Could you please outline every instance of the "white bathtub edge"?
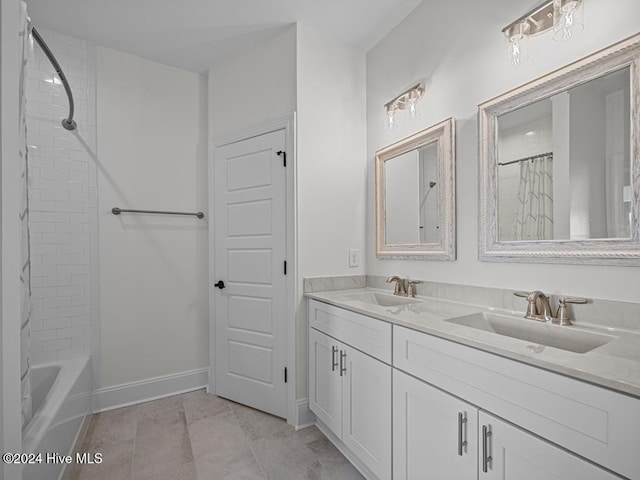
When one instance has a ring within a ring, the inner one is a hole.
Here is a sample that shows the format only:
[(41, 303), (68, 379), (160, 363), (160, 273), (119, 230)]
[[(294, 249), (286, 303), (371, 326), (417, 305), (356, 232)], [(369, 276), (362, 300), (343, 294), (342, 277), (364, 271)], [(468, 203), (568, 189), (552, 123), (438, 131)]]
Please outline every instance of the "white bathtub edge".
[(188, 392), (204, 388), (208, 385), (209, 367), (168, 375), (97, 389), (93, 393), (93, 413), (98, 413), (114, 409), (141, 403), (169, 396)]
[(75, 359), (55, 361), (30, 366), (33, 369), (52, 366), (61, 368), (58, 376), (52, 385), (50, 390), (54, 391), (55, 395), (47, 394), (46, 405), (44, 411), (34, 412), (34, 416), (29, 423), (23, 433), (23, 452), (32, 453), (36, 451), (44, 436), (50, 428), (52, 423), (56, 420), (55, 416), (60, 410), (63, 403), (67, 401), (69, 394), (75, 385), (81, 373), (85, 368), (89, 368), (90, 357), (83, 357)]

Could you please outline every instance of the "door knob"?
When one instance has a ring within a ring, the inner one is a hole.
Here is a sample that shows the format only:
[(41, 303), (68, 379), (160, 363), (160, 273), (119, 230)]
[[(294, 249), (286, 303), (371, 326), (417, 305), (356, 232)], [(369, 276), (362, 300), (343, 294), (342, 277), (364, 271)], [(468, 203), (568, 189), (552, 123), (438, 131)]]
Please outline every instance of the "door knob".
[(220, 289), (224, 289), (225, 287), (225, 286), (224, 282), (221, 280), (214, 284), (214, 286)]

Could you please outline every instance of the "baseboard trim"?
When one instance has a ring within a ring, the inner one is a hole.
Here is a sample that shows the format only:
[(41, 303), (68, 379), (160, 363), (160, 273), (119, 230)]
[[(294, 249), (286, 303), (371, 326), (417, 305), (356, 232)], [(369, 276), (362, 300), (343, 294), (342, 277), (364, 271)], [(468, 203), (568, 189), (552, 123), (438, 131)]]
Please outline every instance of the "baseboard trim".
[(297, 400), (296, 409), (296, 418), (295, 429), (299, 430), (315, 425), (316, 421), (315, 415), (309, 408), (309, 402), (308, 398), (302, 398)]
[(208, 381), (209, 368), (203, 368), (170, 375), (162, 376), (94, 390), (92, 400), (92, 413), (97, 413), (132, 405), (169, 396), (188, 392), (207, 387)]

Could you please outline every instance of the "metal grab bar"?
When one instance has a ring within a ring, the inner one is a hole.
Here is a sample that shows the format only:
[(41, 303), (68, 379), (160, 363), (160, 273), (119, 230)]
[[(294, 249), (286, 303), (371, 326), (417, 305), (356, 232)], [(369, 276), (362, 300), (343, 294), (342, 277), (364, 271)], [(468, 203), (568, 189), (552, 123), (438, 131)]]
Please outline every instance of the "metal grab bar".
[(122, 209), (115, 207), (111, 210), (114, 215), (119, 215), (122, 213), (142, 213), (155, 214), (176, 215), (191, 216), (195, 216), (200, 219), (204, 218), (204, 212), (197, 212), (193, 213), (189, 212), (162, 211), (148, 210)]
[(74, 102), (70, 86), (65, 75), (62, 70), (57, 60), (42, 37), (41, 37), (35, 27), (32, 27), (31, 31), (34, 39), (41, 48), (51, 63), (62, 83), (68, 97), (69, 107), (69, 117), (62, 120), (62, 126), (67, 130), (75, 130), (77, 125), (73, 119), (74, 113)]

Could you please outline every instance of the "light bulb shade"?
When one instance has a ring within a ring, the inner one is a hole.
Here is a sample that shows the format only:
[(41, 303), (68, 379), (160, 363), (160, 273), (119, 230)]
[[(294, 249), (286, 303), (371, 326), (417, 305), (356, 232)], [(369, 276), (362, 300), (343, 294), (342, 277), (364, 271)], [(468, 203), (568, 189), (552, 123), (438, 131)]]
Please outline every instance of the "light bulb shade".
[(418, 95), (416, 91), (411, 91), (409, 95), (407, 102), (409, 113), (410, 118), (416, 118), (418, 115), (417, 105), (418, 101), (420, 98)]
[(525, 20), (515, 24), (505, 30), (505, 34), (507, 55), (507, 60), (510, 65), (516, 66), (526, 61), (529, 57), (528, 44), (529, 40), (530, 24)]
[(390, 106), (386, 106), (388, 107), (385, 107), (386, 121), (386, 129), (389, 130), (393, 130), (396, 125), (396, 116), (395, 118), (396, 109)]
[(566, 41), (570, 40), (581, 32), (584, 28), (584, 0), (553, 0), (553, 28), (554, 32), (553, 37), (555, 41)]

